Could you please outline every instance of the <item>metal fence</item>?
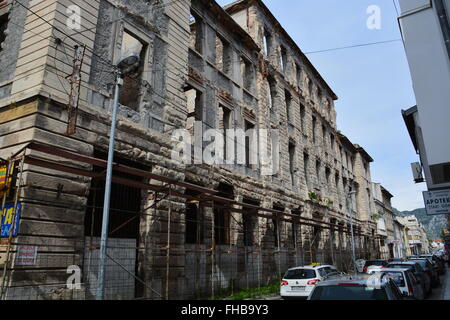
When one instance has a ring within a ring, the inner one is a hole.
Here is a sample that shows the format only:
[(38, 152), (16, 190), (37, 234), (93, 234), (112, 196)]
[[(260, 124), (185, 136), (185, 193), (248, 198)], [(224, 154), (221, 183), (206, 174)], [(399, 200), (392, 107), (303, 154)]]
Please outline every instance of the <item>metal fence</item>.
[[(348, 220), (328, 222), (285, 213), (280, 208), (274, 210), (243, 202), (234, 201), (232, 195), (214, 193), (204, 188), (159, 177), (165, 183), (157, 186), (128, 179), (126, 173), (159, 178), (155, 175), (121, 166), (123, 173), (115, 176), (111, 208), (105, 285), (106, 299), (117, 300), (146, 299), (161, 300), (229, 297), (243, 289), (267, 286), (279, 282), (288, 268), (316, 262), (336, 265), (341, 271), (348, 272), (352, 270), (351, 240)], [(1, 299), (14, 300), (94, 300), (98, 286), (99, 248), (99, 220), (102, 200), (95, 179), (99, 176), (94, 169), (92, 173), (38, 159), (21, 156), (7, 163), (7, 172), (15, 171), (10, 176), (10, 193), (3, 193), (2, 208), (11, 207), (10, 213), (2, 209), (2, 239), (0, 245), (1, 275)], [(53, 198), (36, 197), (29, 189), (37, 188), (23, 178), (25, 163), (50, 169), (88, 175), (94, 178), (90, 183), (89, 198), (84, 204), (65, 203), (58, 191)], [(61, 210), (60, 214), (75, 212), (84, 215), (79, 224), (64, 225), (41, 219), (39, 214), (27, 219), (27, 226), (19, 217), (21, 210), (27, 210), (37, 206)], [(376, 258), (380, 249), (356, 228), (354, 237), (357, 258)], [(33, 224), (54, 228), (76, 228), (77, 237), (33, 236)], [(78, 157), (67, 152), (35, 146), (41, 152), (45, 151), (57, 156)], [(102, 164), (100, 159), (79, 159)], [(134, 206), (121, 206), (121, 202), (131, 202)], [(152, 198), (151, 202), (143, 201)]]

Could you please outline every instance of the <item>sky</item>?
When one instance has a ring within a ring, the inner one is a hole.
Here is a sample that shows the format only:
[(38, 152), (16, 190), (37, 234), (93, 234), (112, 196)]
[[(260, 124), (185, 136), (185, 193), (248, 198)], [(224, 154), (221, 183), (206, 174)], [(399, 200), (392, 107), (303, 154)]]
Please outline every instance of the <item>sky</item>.
[[(419, 161), (409, 136), (400, 111), (416, 105), (408, 64), (401, 40), (377, 45), (306, 54), (315, 67), (340, 99), (335, 103), (338, 129), (348, 136), (351, 141), (364, 147), (374, 160), (371, 166), (372, 181), (380, 183), (394, 195), (392, 202), (393, 206), (402, 211), (424, 207), (422, 193), (426, 188), (426, 184), (414, 184), (410, 163)], [(262, 0), (298, 45), (304, 53), (328, 49), (397, 39), (401, 39), (396, 10), (392, 0)], [(380, 29), (368, 29), (367, 22), (373, 13), (367, 14), (368, 8), (374, 5), (380, 7)], [(217, 0), (220, 5), (229, 4), (232, 0)]]

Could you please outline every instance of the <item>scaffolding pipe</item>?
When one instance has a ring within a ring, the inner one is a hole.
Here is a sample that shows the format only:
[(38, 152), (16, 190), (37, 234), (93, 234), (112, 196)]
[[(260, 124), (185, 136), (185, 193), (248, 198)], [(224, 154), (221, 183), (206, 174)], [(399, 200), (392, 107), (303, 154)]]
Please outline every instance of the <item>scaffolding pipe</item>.
[(7, 276), (7, 267), (10, 261), (11, 247), (14, 230), (19, 227), (16, 224), (17, 210), (19, 197), (20, 189), (22, 185), (23, 174), (24, 160), (24, 156), (21, 160), (20, 168), (20, 172), (18, 184), (15, 191), (15, 195), (13, 213), (12, 223), (11, 227), (9, 231), (8, 243), (6, 255), (6, 261), (4, 266), (3, 273), (2, 282), (0, 290), (0, 300), (4, 299), (5, 292), (5, 288)]
[(170, 258), (171, 238), (171, 213), (172, 209), (171, 192), (172, 188), (173, 187), (169, 186), (169, 196), (168, 203), (169, 201), (167, 228), (167, 241), (166, 262), (166, 300), (169, 300), (169, 287), (170, 267)]
[(214, 201), (213, 203), (211, 219), (212, 223), (211, 222), (212, 233), (212, 237), (211, 256), (211, 288), (212, 298), (213, 300), (215, 296), (214, 283), (215, 271), (214, 273), (215, 255), (216, 244), (215, 241), (215, 220), (214, 205)]

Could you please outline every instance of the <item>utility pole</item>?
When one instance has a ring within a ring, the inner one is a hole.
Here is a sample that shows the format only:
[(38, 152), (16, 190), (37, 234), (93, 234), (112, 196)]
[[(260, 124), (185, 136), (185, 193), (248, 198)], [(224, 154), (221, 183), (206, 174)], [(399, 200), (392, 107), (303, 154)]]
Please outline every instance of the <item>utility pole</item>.
[(112, 114), (111, 128), (109, 146), (108, 155), (107, 170), (104, 199), (102, 222), (102, 228), (100, 244), (100, 259), (98, 277), (98, 284), (96, 296), (97, 301), (105, 299), (105, 276), (107, 257), (107, 242), (108, 238), (109, 216), (113, 168), (115, 137), (117, 113), (120, 95), (120, 88), (123, 84), (123, 78), (134, 71), (135, 67), (139, 64), (140, 59), (137, 54), (133, 54), (121, 59), (117, 65), (118, 72), (116, 82)]
[(70, 77), (71, 90), (69, 98), (68, 111), (68, 122), (67, 129), (65, 135), (68, 136), (73, 135), (76, 131), (76, 127), (80, 95), (81, 79), (81, 71), (85, 53), (86, 46), (81, 47), (76, 44), (73, 65), (73, 71)]

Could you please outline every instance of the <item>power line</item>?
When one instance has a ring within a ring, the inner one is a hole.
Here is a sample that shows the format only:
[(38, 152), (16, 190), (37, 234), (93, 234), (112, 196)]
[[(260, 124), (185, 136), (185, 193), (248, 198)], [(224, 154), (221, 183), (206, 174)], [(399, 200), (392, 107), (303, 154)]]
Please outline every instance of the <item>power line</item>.
[(402, 39), (391, 39), (393, 40), (389, 40), (377, 42), (368, 43), (355, 45), (340, 47), (333, 48), (320, 50), (307, 52), (304, 52), (304, 54), (310, 54), (326, 52), (340, 50), (353, 48), (369, 46), (381, 44), (389, 43), (393, 42), (402, 41)]
[(392, 0), (394, 6), (397, 14), (397, 18), (398, 17), (400, 16), (398, 8), (396, 3), (395, 0)]

